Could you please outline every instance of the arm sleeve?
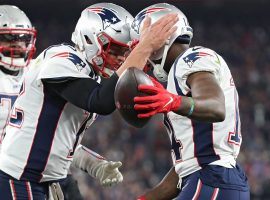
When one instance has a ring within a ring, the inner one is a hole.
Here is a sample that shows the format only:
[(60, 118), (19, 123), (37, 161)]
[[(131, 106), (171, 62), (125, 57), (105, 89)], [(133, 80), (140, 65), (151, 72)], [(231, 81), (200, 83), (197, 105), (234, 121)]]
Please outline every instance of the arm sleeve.
[(102, 115), (106, 115), (111, 113), (115, 110), (115, 106), (114, 95), (115, 88), (118, 78), (117, 74), (113, 74), (109, 79), (104, 79), (99, 85), (94, 79), (88, 78), (70, 78), (68, 77), (64, 79), (43, 79), (42, 81), (45, 87), (53, 91), (69, 102), (89, 112), (96, 113)]
[(37, 79), (37, 80), (48, 79), (59, 78), (64, 77), (85, 78), (89, 78), (89, 76), (91, 69), (79, 56), (76, 52), (70, 50), (65, 48), (64, 50), (69, 50), (66, 52), (55, 52), (52, 50), (47, 52), (46, 56), (47, 57), (40, 62), (42, 66), (38, 74)]
[(98, 172), (100, 167), (103, 163), (107, 162), (106, 159), (101, 156), (95, 152), (81, 145), (79, 145), (76, 149), (71, 166), (82, 170), (86, 172), (91, 176), (95, 178), (98, 178)]

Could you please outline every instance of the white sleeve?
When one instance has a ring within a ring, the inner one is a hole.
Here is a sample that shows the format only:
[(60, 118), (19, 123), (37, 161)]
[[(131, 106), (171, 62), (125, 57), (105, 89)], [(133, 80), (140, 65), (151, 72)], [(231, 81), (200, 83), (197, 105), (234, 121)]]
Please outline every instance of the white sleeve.
[(80, 78), (88, 78), (91, 73), (93, 74), (92, 69), (86, 61), (83, 55), (79, 52), (73, 47), (69, 45), (65, 44), (61, 44), (59, 45), (55, 45), (51, 46), (44, 50), (42, 54), (37, 58), (37, 64), (40, 68), (37, 78), (39, 80), (49, 78), (75, 77)]
[(179, 86), (184, 94), (186, 94), (191, 91), (190, 90), (189, 86), (187, 84), (187, 79), (189, 75), (194, 73), (197, 72), (209, 72), (213, 74), (217, 80), (220, 85), (221, 75), (221, 66), (219, 58), (219, 56), (213, 51), (212, 50), (203, 48), (202, 50), (192, 51), (189, 50), (182, 56), (180, 58), (177, 62), (175, 68), (175, 77), (179, 85)]
[(97, 178), (97, 174), (98, 168), (99, 168), (101, 163), (108, 162), (102, 156), (91, 150), (82, 145), (78, 145), (78, 146), (75, 151), (73, 159), (71, 166), (78, 168), (84, 171), (88, 172), (88, 174), (95, 178)]
[(53, 78), (70, 77), (85, 78), (89, 78), (89, 76), (81, 71), (81, 69), (77, 66), (72, 63), (74, 62), (72, 62), (66, 58), (59, 57), (55, 57), (53, 58), (47, 59), (43, 61), (41, 70), (40, 71), (38, 75), (38, 80), (49, 78)]

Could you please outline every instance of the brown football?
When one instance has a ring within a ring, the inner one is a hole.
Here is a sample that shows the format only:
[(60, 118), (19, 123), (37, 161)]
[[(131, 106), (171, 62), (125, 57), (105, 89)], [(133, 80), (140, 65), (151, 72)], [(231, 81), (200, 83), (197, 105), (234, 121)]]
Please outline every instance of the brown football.
[(131, 67), (124, 71), (122, 75), (120, 76), (116, 86), (114, 95), (116, 106), (119, 111), (121, 115), (129, 124), (138, 128), (142, 127), (148, 122), (150, 118), (138, 118), (137, 116), (138, 112), (134, 109), (134, 102), (133, 100), (135, 96), (143, 96), (147, 95), (139, 91), (138, 90), (138, 85), (142, 84), (153, 85), (153, 83), (149, 77), (142, 71), (134, 67)]

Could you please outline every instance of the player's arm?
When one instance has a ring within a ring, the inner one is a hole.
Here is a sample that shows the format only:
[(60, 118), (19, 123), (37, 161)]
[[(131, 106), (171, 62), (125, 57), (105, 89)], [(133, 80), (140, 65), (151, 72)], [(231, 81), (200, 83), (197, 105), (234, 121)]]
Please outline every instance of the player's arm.
[(138, 198), (137, 200), (170, 200), (174, 198), (178, 195), (180, 191), (177, 187), (179, 179), (174, 167), (172, 167), (160, 183), (156, 186), (148, 191), (143, 195)]
[(61, 80), (57, 79), (44, 79), (42, 80), (44, 84), (49, 90), (54, 92), (59, 95), (66, 100), (79, 107), (90, 112), (94, 112), (98, 114), (102, 114), (104, 115), (109, 114), (115, 110), (114, 93), (114, 89), (116, 85), (119, 75), (121, 75), (124, 70), (130, 67), (137, 67), (143, 69), (145, 65), (147, 60), (153, 52), (161, 47), (169, 37), (169, 36), (175, 32), (176, 28), (174, 25), (178, 20), (177, 14), (169, 14), (159, 20), (152, 25), (149, 18), (144, 24), (144, 30), (141, 38), (139, 43), (130, 54), (114, 75), (107, 80), (104, 80), (103, 83), (99, 84), (95, 81), (91, 79), (85, 78), (75, 78), (67, 77)]
[(94, 178), (98, 179), (102, 186), (110, 186), (114, 185), (123, 181), (123, 177), (121, 173), (118, 169), (122, 164), (120, 161), (116, 162), (110, 161), (108, 161), (104, 158), (95, 152), (81, 145), (79, 145), (76, 149), (71, 166), (78, 168), (86, 172), (91, 176)]
[(148, 86), (144, 85), (139, 87), (140, 91), (145, 92), (152, 96), (140, 97), (135, 97), (135, 109), (140, 111), (139, 117), (148, 117), (153, 115), (157, 113), (166, 113), (172, 111), (176, 113), (184, 116), (188, 116), (189, 118), (207, 122), (219, 122), (225, 120), (225, 98), (223, 93), (214, 75), (210, 72), (196, 72), (189, 75), (187, 79), (187, 84), (191, 90), (192, 97), (188, 97), (184, 96), (176, 95), (169, 92), (160, 84), (154, 80), (156, 86)]
[(49, 91), (53, 92), (57, 95), (61, 96), (63, 98), (67, 101), (87, 111), (103, 115), (109, 114), (115, 110), (114, 94), (115, 86), (117, 82), (118, 78), (117, 74), (113, 74), (109, 79), (103, 79), (100, 84), (94, 80), (90, 78), (71, 78), (73, 77), (66, 78), (60, 81), (59, 79), (43, 79), (42, 81), (44, 85)]
[(191, 89), (192, 98), (193, 99), (186, 97), (182, 97), (182, 102), (178, 109), (175, 110), (176, 113), (183, 115), (188, 115), (193, 103), (194, 105), (193, 111), (190, 118), (202, 121), (215, 122), (223, 121), (225, 118), (225, 99), (224, 94), (219, 85), (215, 77), (212, 73), (208, 72), (197, 72), (190, 75), (187, 80), (187, 83)]

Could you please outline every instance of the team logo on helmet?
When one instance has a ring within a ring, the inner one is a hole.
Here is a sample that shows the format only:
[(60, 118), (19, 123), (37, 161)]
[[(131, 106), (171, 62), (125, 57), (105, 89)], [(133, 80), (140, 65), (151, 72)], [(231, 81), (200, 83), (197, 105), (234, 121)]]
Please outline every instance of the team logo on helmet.
[(213, 55), (203, 52), (195, 52), (191, 53), (183, 58), (184, 62), (188, 64), (190, 68), (191, 66), (192, 68), (193, 63), (200, 58), (206, 56), (211, 56)]
[(147, 15), (148, 14), (154, 13), (157, 12), (166, 10), (170, 10), (170, 9), (163, 7), (156, 7), (154, 8), (150, 8), (139, 13), (135, 18), (131, 26), (131, 28), (133, 28), (137, 34), (139, 34), (140, 26), (143, 20)]
[(80, 72), (86, 65), (86, 63), (82, 61), (83, 60), (76, 55), (72, 53), (68, 52), (62, 52), (64, 53), (59, 53), (51, 57), (51, 58), (56, 57), (66, 58), (72, 62), (76, 67)]
[(104, 30), (109, 27), (113, 24), (116, 24), (121, 21), (117, 15), (117, 11), (114, 10), (114, 9), (102, 7), (96, 7), (94, 8), (89, 8), (87, 9), (91, 12), (94, 12), (96, 14), (101, 18), (103, 25), (103, 30)]

